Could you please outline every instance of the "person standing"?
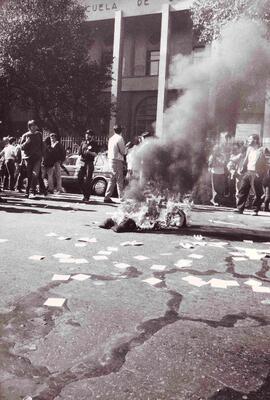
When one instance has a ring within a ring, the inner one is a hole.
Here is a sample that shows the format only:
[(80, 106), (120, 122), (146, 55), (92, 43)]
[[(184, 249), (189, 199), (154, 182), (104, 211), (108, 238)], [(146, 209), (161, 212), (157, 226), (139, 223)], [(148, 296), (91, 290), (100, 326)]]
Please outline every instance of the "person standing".
[(116, 184), (118, 192), (118, 196), (122, 202), (123, 198), (124, 190), (124, 173), (125, 157), (127, 152), (124, 140), (122, 136), (122, 128), (119, 124), (114, 127), (114, 135), (109, 139), (108, 146), (108, 156), (110, 168), (112, 175), (107, 188), (104, 199), (104, 203), (113, 203), (111, 197), (113, 194)]
[(260, 140), (259, 135), (255, 134), (249, 136), (248, 141), (248, 147), (241, 172), (247, 171), (243, 175), (238, 195), (237, 208), (234, 212), (242, 214), (251, 189), (253, 190), (254, 194), (253, 207), (253, 211), (252, 215), (256, 216), (260, 210), (261, 205), (263, 201), (263, 179), (267, 171), (267, 163), (265, 155), (265, 149), (260, 146)]
[(93, 130), (87, 130), (85, 134), (85, 140), (83, 140), (79, 148), (79, 152), (78, 153), (80, 157), (80, 168), (78, 172), (78, 181), (80, 189), (83, 195), (82, 202), (89, 202), (91, 191), (92, 177), (94, 169), (94, 160), (97, 155), (98, 151), (98, 146), (96, 142), (93, 138)]
[(209, 158), (208, 162), (209, 170), (211, 173), (212, 195), (212, 199), (210, 201), (214, 206), (220, 205), (223, 199), (225, 191), (225, 157), (221, 150), (221, 148), (219, 145), (215, 145), (212, 153)]
[(53, 174), (55, 174), (56, 184), (56, 194), (60, 194), (63, 193), (61, 173), (61, 163), (65, 160), (66, 156), (66, 154), (65, 150), (63, 146), (58, 139), (56, 133), (51, 133), (50, 135), (51, 147), (51, 156), (53, 160), (53, 167), (48, 169), (47, 174), (48, 172), (48, 181), (49, 191), (53, 190)]
[(15, 166), (16, 158), (16, 153), (17, 153), (15, 145), (14, 147), (15, 138), (13, 137), (8, 137), (6, 146), (4, 148), (0, 154), (0, 157), (4, 156), (4, 161), (5, 165), (8, 175), (8, 189), (13, 191), (14, 190), (15, 182), (15, 176), (16, 164)]
[(34, 119), (33, 120), (28, 121), (28, 131), (22, 136), (21, 141), (21, 149), (24, 153), (24, 159), (26, 164), (27, 180), (26, 194), (25, 197), (30, 197), (30, 189), (32, 189), (33, 194), (35, 197), (37, 183), (41, 166), (41, 162), (43, 153), (43, 145), (42, 136), (38, 129), (38, 127)]

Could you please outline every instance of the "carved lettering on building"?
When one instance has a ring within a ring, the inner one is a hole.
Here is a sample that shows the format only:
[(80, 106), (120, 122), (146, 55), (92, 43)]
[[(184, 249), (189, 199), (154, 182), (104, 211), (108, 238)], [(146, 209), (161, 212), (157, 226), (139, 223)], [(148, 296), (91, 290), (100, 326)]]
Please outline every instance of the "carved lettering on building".
[(88, 11), (91, 12), (95, 12), (100, 11), (98, 12), (109, 11), (114, 11), (118, 10), (117, 4), (114, 2), (110, 4), (108, 3), (106, 3), (92, 4), (88, 6)]
[(137, 0), (137, 5), (138, 7), (143, 6), (149, 6), (149, 0)]

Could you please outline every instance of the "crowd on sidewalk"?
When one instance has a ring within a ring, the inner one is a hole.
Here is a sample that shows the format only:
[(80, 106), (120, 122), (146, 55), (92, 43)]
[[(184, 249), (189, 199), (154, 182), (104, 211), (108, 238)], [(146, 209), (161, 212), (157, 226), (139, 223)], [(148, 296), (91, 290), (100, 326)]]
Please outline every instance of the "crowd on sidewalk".
[(210, 201), (215, 206), (223, 205), (223, 203), (227, 203), (226, 199), (229, 198), (233, 205), (237, 207), (235, 212), (242, 213), (249, 201), (253, 210), (253, 215), (257, 215), (263, 205), (265, 211), (269, 211), (270, 193), (270, 167), (269, 162), (270, 152), (260, 144), (260, 136), (256, 134), (249, 135), (246, 145), (242, 142), (225, 142), (214, 146), (208, 161), (209, 172), (211, 173), (212, 197)]
[[(234, 141), (224, 141), (214, 146), (208, 161), (208, 167), (211, 178), (212, 196), (210, 202), (215, 206), (224, 205), (230, 197), (232, 207), (236, 205), (235, 211), (242, 214), (250, 198), (252, 202), (253, 214), (257, 215), (263, 205), (265, 211), (269, 211), (270, 195), (270, 166), (268, 161), (270, 154), (268, 150), (261, 146), (259, 134), (252, 134), (248, 139), (247, 144)], [(38, 191), (38, 195), (59, 194), (64, 193), (61, 176), (61, 168), (68, 172), (63, 164), (66, 157), (66, 150), (60, 142), (58, 135), (50, 131), (44, 141), (35, 121), (31, 119), (28, 123), (28, 130), (17, 143), (14, 137), (4, 137), (4, 147), (0, 153), (1, 160), (0, 175), (3, 190), (25, 192), (25, 197), (30, 198), (35, 197)], [(116, 187), (120, 201), (124, 201), (124, 182), (126, 175), (129, 181), (140, 173), (134, 169), (133, 160), (134, 149), (152, 134), (148, 132), (126, 144), (122, 135), (123, 131), (121, 125), (115, 125), (114, 132), (108, 142), (108, 158), (110, 173), (110, 179), (107, 186), (104, 198), (104, 203), (113, 203), (112, 197)], [(78, 185), (83, 196), (82, 201), (87, 204), (90, 200), (95, 159), (100, 149), (94, 138), (94, 133), (91, 129), (86, 131), (84, 139), (80, 145), (78, 153)]]

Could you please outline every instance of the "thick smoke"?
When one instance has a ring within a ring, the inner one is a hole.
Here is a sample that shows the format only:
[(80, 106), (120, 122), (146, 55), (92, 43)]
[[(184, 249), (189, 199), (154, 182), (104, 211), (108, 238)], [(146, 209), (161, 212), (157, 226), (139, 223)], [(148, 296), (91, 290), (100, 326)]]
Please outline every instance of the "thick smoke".
[(180, 54), (174, 58), (170, 71), (170, 88), (178, 89), (181, 94), (175, 103), (165, 111), (163, 132), (161, 138), (151, 140), (137, 147), (134, 161), (135, 169), (140, 172), (141, 179), (140, 184), (136, 183), (137, 190), (131, 187), (129, 195), (137, 197), (142, 190), (145, 183), (149, 180), (155, 181), (161, 189), (167, 189), (172, 192), (179, 192), (183, 194), (191, 190), (194, 184), (200, 176), (205, 162), (204, 155), (206, 138), (210, 130), (216, 127), (217, 132), (231, 129), (234, 125), (238, 115), (240, 107), (263, 96), (266, 82), (270, 69), (270, 47), (266, 35), (266, 27), (260, 22), (243, 19), (230, 23), (224, 27), (219, 41), (212, 46), (211, 53), (208, 48), (200, 62), (193, 63), (192, 56), (187, 57)]

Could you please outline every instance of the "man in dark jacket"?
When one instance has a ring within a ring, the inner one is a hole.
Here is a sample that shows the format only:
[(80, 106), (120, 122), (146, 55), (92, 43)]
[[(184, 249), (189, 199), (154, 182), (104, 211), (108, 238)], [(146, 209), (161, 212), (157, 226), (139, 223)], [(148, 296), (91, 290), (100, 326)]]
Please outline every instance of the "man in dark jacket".
[(28, 131), (22, 136), (21, 141), (21, 149), (24, 154), (24, 158), (26, 166), (27, 178), (26, 197), (29, 197), (31, 187), (34, 196), (36, 194), (36, 190), (37, 182), (41, 166), (41, 161), (43, 153), (43, 145), (42, 136), (38, 129), (36, 122), (33, 119), (28, 122)]
[(96, 156), (98, 152), (98, 146), (96, 142), (93, 138), (93, 130), (87, 130), (85, 134), (85, 140), (81, 144), (79, 150), (80, 161), (81, 165), (78, 174), (78, 181), (83, 197), (82, 202), (88, 202), (90, 197), (91, 191), (92, 176), (94, 169), (94, 161)]

